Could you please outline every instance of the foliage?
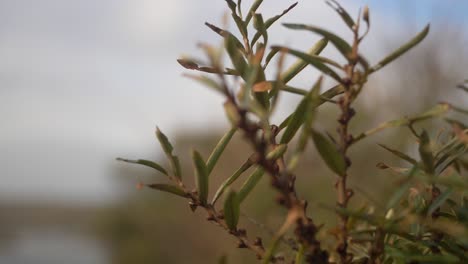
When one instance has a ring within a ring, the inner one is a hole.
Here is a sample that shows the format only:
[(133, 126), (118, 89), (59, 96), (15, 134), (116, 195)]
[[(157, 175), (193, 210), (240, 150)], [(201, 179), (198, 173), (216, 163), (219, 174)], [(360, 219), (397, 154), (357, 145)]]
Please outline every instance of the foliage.
[[(455, 112), (466, 116), (468, 110), (448, 103), (441, 103), (423, 113), (385, 122), (374, 128), (353, 134), (348, 127), (356, 112), (352, 105), (365, 91), (364, 87), (369, 77), (419, 44), (429, 34), (429, 25), (406, 43), (375, 64), (371, 64), (361, 52), (360, 46), (370, 29), (370, 11), (366, 6), (354, 20), (336, 1), (327, 1), (353, 33), (353, 40), (349, 41), (321, 27), (287, 23), (282, 25), (292, 30), (310, 32), (323, 37), (306, 52), (276, 45), (269, 46), (268, 29), (295, 7), (297, 2), (282, 13), (266, 20), (257, 11), (263, 0), (255, 0), (244, 17), (240, 1), (226, 0), (233, 20), (239, 31), (239, 36), (209, 23), (205, 24), (224, 39), (224, 45), (220, 48), (205, 44), (200, 45), (207, 55), (208, 62), (187, 58), (177, 60), (185, 68), (206, 73), (188, 76), (214, 89), (225, 98), (224, 109), (232, 126), (220, 140), (206, 161), (196, 149), (192, 151), (196, 189), (191, 191), (187, 186), (187, 178), (182, 171), (169, 139), (158, 128), (156, 134), (171, 166), (170, 171), (153, 161), (120, 159), (119, 160), (151, 167), (168, 177), (172, 184), (152, 183), (144, 186), (186, 198), (192, 210), (200, 208), (206, 212), (208, 221), (213, 222), (238, 240), (238, 247), (252, 251), (262, 263), (468, 263), (468, 186), (466, 175), (468, 164), (466, 153), (468, 142), (467, 125), (449, 116)], [(379, 146), (408, 163), (409, 167), (396, 167), (384, 162), (378, 163), (378, 168), (387, 171), (400, 182), (386, 205), (377, 208), (370, 206), (356, 208), (350, 204), (355, 192), (348, 185), (348, 178), (357, 176), (350, 173), (352, 158), (349, 154), (349, 148), (359, 148), (358, 143), (383, 130), (397, 127), (410, 129), (418, 149), (418, 158), (391, 147), (391, 142)], [(307, 204), (313, 202), (304, 200), (296, 190), (297, 166), (307, 147), (315, 147), (324, 162), (335, 175), (336, 206), (327, 208), (336, 214), (338, 225), (327, 233), (334, 246), (325, 246), (318, 234), (322, 228), (307, 213)], [(264, 242), (260, 237), (252, 238), (245, 228), (240, 227), (241, 209), (261, 178), (266, 176), (270, 178), (272, 188), (278, 193), (277, 204), (286, 209), (283, 223), (269, 240)], [(252, 153), (245, 153), (245, 163), (221, 184), (217, 190), (209, 190), (211, 174), (235, 133), (241, 133), (252, 148)], [(337, 84), (321, 93), (323, 75), (311, 86), (310, 90), (291, 86), (287, 83), (309, 65)], [(323, 104), (334, 104), (340, 112), (336, 126), (337, 134), (319, 131), (314, 123), (315, 116)], [(294, 111), (280, 124), (271, 124), (272, 114), (282, 93), (292, 93), (303, 97)], [(428, 119), (445, 119), (448, 129), (436, 134), (414, 125)], [(344, 65), (319, 54), (328, 46), (334, 46), (346, 61)], [(279, 245), (290, 232), (295, 239), (288, 240), (288, 250), (295, 255), (290, 259), (278, 253)], [(255, 168), (240, 188), (236, 189), (232, 185), (251, 167)], [(265, 72), (275, 58), (277, 62), (277, 74), (269, 79)], [(282, 69), (286, 55), (296, 56), (297, 62), (287, 69)], [(223, 53), (229, 58), (232, 67), (224, 67)], [(233, 76), (240, 82), (230, 82), (226, 76)], [(224, 205), (216, 205), (220, 197), (224, 197)], [(466, 83), (459, 86), (460, 90), (468, 91)]]

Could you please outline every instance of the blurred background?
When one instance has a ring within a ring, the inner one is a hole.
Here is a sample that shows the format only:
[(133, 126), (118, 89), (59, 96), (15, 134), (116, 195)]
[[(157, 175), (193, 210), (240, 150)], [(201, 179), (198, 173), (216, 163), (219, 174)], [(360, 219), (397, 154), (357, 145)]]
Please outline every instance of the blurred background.
[[(222, 108), (223, 99), (210, 90), (182, 77), (183, 70), (175, 60), (185, 54), (203, 57), (196, 43), (221, 44), (221, 39), (202, 24), (207, 21), (220, 26), (227, 11), (224, 1), (152, 0), (5, 0), (0, 2), (0, 263), (24, 264), (95, 263), (212, 263), (226, 254), (230, 263), (256, 262), (252, 253), (236, 249), (232, 237), (206, 221), (203, 212), (191, 213), (185, 200), (149, 190), (136, 191), (137, 181), (157, 182), (164, 179), (153, 171), (117, 162), (116, 157), (154, 159), (166, 164), (154, 133), (156, 124), (168, 135), (183, 163), (185, 177), (192, 179), (189, 152), (192, 147), (200, 150), (205, 158), (228, 127)], [(351, 127), (354, 133), (373, 127), (383, 121), (423, 111), (440, 101), (449, 101), (460, 106), (467, 105), (467, 99), (454, 87), (468, 77), (468, 2), (461, 0), (446, 1), (426, 0), (358, 0), (341, 2), (353, 17), (366, 3), (371, 9), (371, 32), (362, 47), (362, 53), (373, 63), (408, 40), (430, 22), (431, 32), (424, 42), (401, 59), (372, 76), (356, 108), (358, 115)], [(383, 143), (411, 153), (414, 142), (405, 129), (392, 129), (365, 141), (360, 148), (350, 151), (353, 162), (350, 184), (358, 191), (352, 205), (358, 207), (370, 200), (377, 206), (386, 196), (393, 183), (390, 176), (374, 167), (381, 160), (398, 165), (389, 154), (377, 147), (376, 143)], [(333, 227), (334, 216), (316, 205), (320, 203), (334, 205), (333, 177), (311, 149), (297, 173), (299, 194), (311, 201), (310, 215), (318, 222)], [(243, 211), (242, 224), (267, 239), (285, 214), (273, 201), (274, 196), (266, 176), (251, 196)], [(322, 26), (349, 39), (351, 35), (342, 21), (324, 1), (299, 1), (299, 5), (280, 21)], [(224, 181), (244, 160), (248, 147), (237, 134), (214, 172), (214, 185)], [(287, 31), (278, 23), (270, 35), (270, 44), (285, 44), (305, 51), (319, 39), (316, 35)], [(316, 126), (334, 132), (337, 109), (328, 106), (321, 108)], [(278, 14), (294, 1), (265, 1), (259, 10), (267, 17)], [(293, 108), (300, 98), (292, 94), (281, 97), (280, 109), (274, 119), (277, 123)], [(291, 82), (294, 86), (308, 88), (318, 75), (314, 70), (307, 70)], [(339, 59), (338, 53), (328, 46), (324, 54)], [(252, 1), (242, 1), (245, 8)]]

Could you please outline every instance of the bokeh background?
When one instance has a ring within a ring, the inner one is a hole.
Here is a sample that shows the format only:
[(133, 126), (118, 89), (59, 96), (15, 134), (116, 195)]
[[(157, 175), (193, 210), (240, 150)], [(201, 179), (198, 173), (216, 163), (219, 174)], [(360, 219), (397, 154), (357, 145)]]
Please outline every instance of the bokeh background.
[[(231, 263), (249, 263), (256, 259), (249, 253), (235, 248), (231, 237), (207, 222), (202, 212), (192, 213), (184, 200), (149, 190), (136, 191), (135, 184), (139, 181), (149, 182), (160, 181), (162, 177), (149, 170), (115, 162), (116, 157), (155, 159), (164, 163), (163, 155), (154, 135), (155, 125), (159, 126), (175, 144), (177, 153), (184, 163), (185, 178), (191, 178), (192, 171), (189, 159), (189, 148), (197, 148), (206, 156), (228, 126), (222, 108), (222, 98), (205, 88), (181, 76), (184, 71), (175, 60), (184, 54), (203, 55), (196, 47), (197, 43), (221, 44), (219, 37), (202, 24), (206, 21), (220, 25), (227, 10), (224, 1), (152, 0), (2, 0), (0, 7), (0, 263), (24, 264), (95, 263), (212, 263), (225, 254)], [(356, 133), (386, 120), (422, 111), (440, 101), (449, 101), (463, 107), (468, 102), (454, 86), (468, 77), (468, 2), (463, 0), (440, 1), (434, 0), (358, 0), (341, 2), (354, 17), (360, 8), (367, 4), (371, 11), (372, 30), (361, 49), (371, 62), (375, 62), (413, 36), (430, 21), (430, 36), (416, 49), (372, 77), (357, 107), (358, 116), (351, 127)], [(377, 206), (384, 199), (393, 183), (389, 175), (378, 170), (374, 165), (384, 159), (397, 165), (390, 155), (375, 146), (378, 142), (412, 152), (412, 141), (405, 130), (394, 129), (369, 139), (357, 150), (352, 151), (353, 162), (351, 185), (359, 192), (352, 206), (360, 206), (369, 200)], [(298, 191), (312, 202), (311, 215), (327, 227), (333, 227), (333, 216), (316, 205), (322, 203), (334, 205), (333, 177), (311, 149), (298, 172)], [(284, 212), (274, 204), (266, 177), (249, 199), (241, 223), (268, 238), (270, 231), (276, 229)], [(324, 1), (301, 1), (282, 21), (319, 25), (350, 38), (346, 26)], [(238, 134), (215, 170), (214, 185), (226, 178), (242, 163), (248, 149)], [(287, 45), (306, 50), (318, 39), (316, 35), (287, 31), (278, 24), (270, 34), (270, 43)], [(315, 126), (333, 131), (337, 112), (334, 107), (324, 107)], [(265, 0), (260, 10), (268, 17), (279, 13), (293, 2)], [(293, 109), (299, 98), (293, 94), (281, 97), (280, 111), (274, 116), (278, 120)], [(308, 88), (318, 75), (312, 69), (293, 80), (295, 86)], [(329, 46), (324, 54), (339, 57)], [(246, 7), (252, 1), (242, 1)]]

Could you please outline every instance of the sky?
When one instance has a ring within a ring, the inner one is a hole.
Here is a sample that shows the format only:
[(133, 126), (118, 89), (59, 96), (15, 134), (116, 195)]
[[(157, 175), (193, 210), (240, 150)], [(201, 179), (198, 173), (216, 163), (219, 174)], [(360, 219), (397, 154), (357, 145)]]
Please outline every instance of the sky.
[[(36, 200), (53, 201), (108, 201), (115, 197), (115, 157), (122, 156), (132, 158), (156, 158), (160, 153), (154, 134), (156, 124), (169, 136), (178, 131), (204, 131), (210, 127), (223, 128), (227, 126), (221, 106), (222, 98), (205, 88), (181, 76), (184, 71), (175, 60), (185, 54), (201, 55), (195, 44), (201, 42), (219, 44), (221, 40), (202, 24), (206, 21), (219, 24), (226, 9), (224, 1), (154, 0), (7, 0), (0, 3), (0, 199), (18, 201)], [(372, 42), (382, 36), (412, 36), (430, 20), (446, 21), (468, 29), (468, 0), (422, 0), (406, 1), (359, 0), (341, 2), (354, 15), (359, 7), (368, 4), (371, 9), (373, 29), (369, 38), (370, 56), (374, 61), (382, 55)], [(345, 34), (346, 28), (327, 5), (318, 1), (299, 1), (299, 6), (281, 21), (321, 25), (333, 31)], [(307, 49), (317, 37), (300, 34), (279, 27), (272, 32), (278, 43)], [(293, 1), (266, 1), (261, 10), (269, 16), (279, 13)], [(409, 26), (400, 21), (410, 21)]]

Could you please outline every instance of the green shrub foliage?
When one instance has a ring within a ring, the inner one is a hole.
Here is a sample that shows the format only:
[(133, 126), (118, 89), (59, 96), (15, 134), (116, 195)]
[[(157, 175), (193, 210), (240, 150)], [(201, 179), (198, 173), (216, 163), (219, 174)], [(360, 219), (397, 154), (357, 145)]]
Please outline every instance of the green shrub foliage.
[[(468, 263), (468, 191), (466, 150), (468, 145), (468, 131), (463, 123), (450, 117), (453, 112), (466, 116), (468, 110), (443, 102), (423, 113), (385, 122), (378, 126), (359, 133), (351, 133), (349, 126), (356, 113), (352, 105), (364, 92), (368, 78), (419, 44), (430, 33), (428, 24), (416, 36), (376, 63), (367, 60), (360, 48), (370, 28), (370, 10), (365, 6), (355, 19), (335, 1), (327, 1), (354, 36), (350, 42), (320, 26), (285, 23), (281, 25), (299, 33), (319, 35), (321, 39), (307, 52), (277, 45), (269, 45), (268, 30), (298, 4), (294, 4), (275, 17), (265, 18), (257, 10), (263, 1), (257, 0), (245, 11), (240, 1), (226, 0), (232, 19), (238, 30), (236, 34), (206, 22), (208, 27), (224, 39), (223, 46), (200, 45), (206, 54), (207, 61), (188, 58), (178, 59), (179, 63), (188, 70), (201, 72), (201, 75), (186, 75), (222, 95), (225, 100), (224, 109), (231, 126), (206, 160), (194, 149), (192, 153), (194, 172), (182, 172), (178, 159), (168, 138), (158, 128), (156, 134), (170, 165), (169, 169), (153, 161), (118, 159), (122, 161), (148, 166), (169, 177), (171, 183), (158, 183), (144, 184), (148, 187), (187, 199), (192, 210), (201, 209), (206, 212), (208, 220), (223, 229), (238, 240), (237, 247), (249, 250), (263, 263)], [(359, 148), (359, 143), (378, 132), (390, 128), (409, 129), (416, 140), (418, 156), (407, 154), (389, 145), (378, 146), (405, 161), (408, 167), (396, 167), (381, 161), (377, 168), (387, 171), (400, 182), (387, 202), (375, 211), (372, 207), (354, 208), (350, 205), (354, 192), (346, 182), (353, 175), (349, 171), (353, 158), (347, 153), (350, 148)], [(335, 175), (336, 206), (328, 209), (336, 213), (338, 224), (333, 232), (326, 233), (335, 246), (326, 246), (317, 235), (321, 228), (307, 213), (307, 202), (296, 190), (296, 166), (307, 148), (315, 148), (324, 163)], [(251, 237), (249, 232), (239, 224), (243, 216), (240, 212), (246, 197), (253, 191), (262, 177), (269, 177), (272, 187), (278, 194), (277, 205), (285, 208), (284, 222), (270, 238)], [(215, 190), (209, 189), (211, 173), (235, 133), (241, 133), (252, 148), (252, 152), (245, 155), (245, 163), (229, 177)], [(292, 93), (302, 97), (292, 113), (281, 124), (273, 124), (270, 119), (281, 93)], [(320, 130), (314, 123), (315, 114), (323, 104), (332, 104), (340, 110), (335, 128), (330, 128), (335, 134)], [(310, 89), (289, 86), (289, 82), (308, 66), (315, 68), (321, 75)], [(428, 119), (441, 119), (447, 121), (444, 136), (440, 136), (413, 125)], [(345, 60), (343, 64), (319, 54), (332, 45)], [(289, 233), (294, 238), (287, 243), (289, 254), (278, 254), (278, 245), (285, 241), (284, 236)], [(250, 168), (254, 168), (241, 187), (235, 189), (232, 185)], [(186, 174), (194, 174), (196, 190), (186, 188)], [(285, 55), (294, 57), (298, 60), (288, 68), (282, 68)], [(276, 74), (271, 80), (264, 72), (276, 61)], [(337, 84), (332, 87), (323, 87), (322, 78), (329, 78)], [(459, 85), (460, 93), (468, 92), (468, 81)], [(229, 59), (229, 66), (224, 66), (223, 54)], [(228, 76), (238, 78), (238, 82), (227, 81)], [(225, 204), (216, 204), (221, 197)]]

